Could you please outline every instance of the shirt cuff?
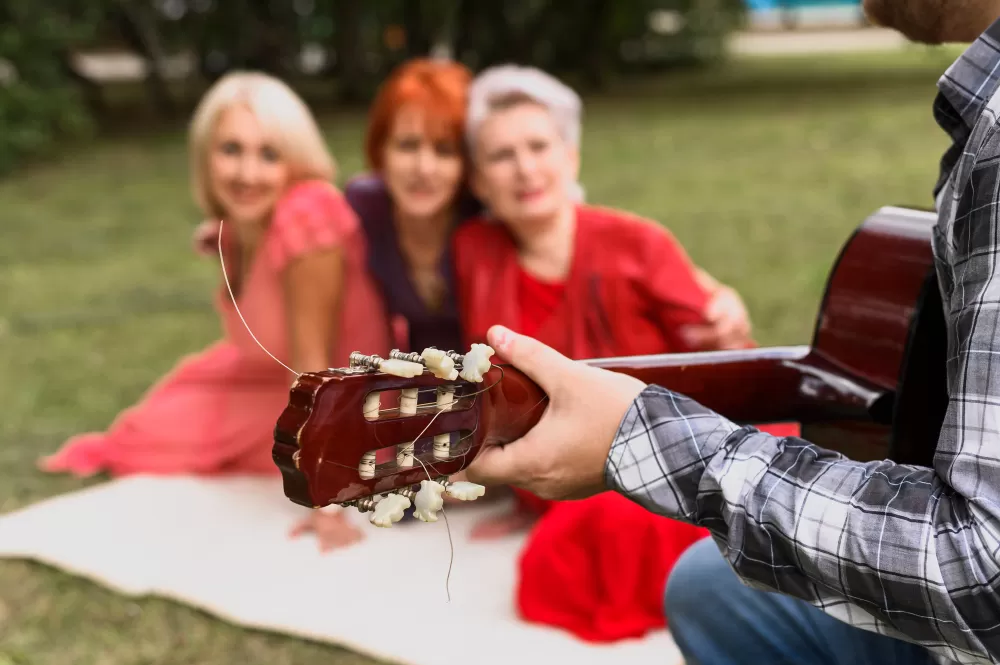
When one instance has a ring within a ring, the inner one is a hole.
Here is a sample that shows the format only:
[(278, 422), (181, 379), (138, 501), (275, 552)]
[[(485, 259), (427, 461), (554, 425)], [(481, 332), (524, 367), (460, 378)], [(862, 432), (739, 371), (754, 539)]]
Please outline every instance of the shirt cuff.
[(655, 513), (689, 521), (693, 518), (701, 479), (709, 462), (730, 436), (741, 427), (685, 396), (652, 384), (645, 388), (634, 401), (622, 419), (606, 460), (605, 479), (607, 487), (622, 494)]

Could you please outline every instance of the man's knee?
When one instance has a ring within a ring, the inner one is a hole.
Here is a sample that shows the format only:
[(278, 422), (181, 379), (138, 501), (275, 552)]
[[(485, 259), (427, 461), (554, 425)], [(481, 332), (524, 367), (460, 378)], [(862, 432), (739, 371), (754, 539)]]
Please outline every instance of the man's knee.
[(668, 578), (664, 599), (666, 616), (669, 624), (672, 617), (685, 617), (689, 619), (699, 615), (707, 608), (712, 606), (715, 599), (726, 596), (725, 588), (733, 583), (740, 584), (732, 570), (719, 551), (714, 541), (710, 537), (702, 540), (689, 547), (677, 561)]

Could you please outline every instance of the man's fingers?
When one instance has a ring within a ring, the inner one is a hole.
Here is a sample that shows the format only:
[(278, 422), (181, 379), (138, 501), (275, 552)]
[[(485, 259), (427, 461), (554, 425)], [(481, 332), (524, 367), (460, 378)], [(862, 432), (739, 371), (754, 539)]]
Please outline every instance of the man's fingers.
[(552, 348), (530, 337), (518, 334), (502, 326), (492, 326), (486, 335), (490, 346), (515, 367), (537, 383), (549, 395), (557, 384), (560, 378), (574, 367), (573, 362)]
[(522, 480), (521, 473), (523, 466), (523, 456), (531, 452), (524, 449), (531, 446), (529, 442), (526, 447), (524, 438), (504, 445), (489, 445), (482, 448), (474, 460), (464, 471), (465, 478), (470, 482), (486, 486), (505, 485), (517, 485)]

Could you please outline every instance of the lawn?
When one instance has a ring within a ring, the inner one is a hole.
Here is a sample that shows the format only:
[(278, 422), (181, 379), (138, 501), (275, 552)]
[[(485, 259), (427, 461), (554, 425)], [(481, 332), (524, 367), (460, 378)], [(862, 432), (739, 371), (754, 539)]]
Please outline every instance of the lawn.
[[(712, 74), (688, 74), (617, 85), (613, 91), (587, 100), (582, 177), (591, 201), (621, 207), (663, 221), (688, 249), (695, 261), (743, 293), (752, 315), (758, 340), (765, 344), (807, 343), (830, 263), (853, 228), (882, 204), (927, 205), (946, 138), (930, 116), (935, 82), (956, 52), (915, 49), (901, 54), (745, 62)], [(220, 334), (208, 297), (218, 275), (217, 264), (192, 255), (188, 235), (199, 217), (189, 197), (182, 130), (154, 136), (108, 140), (0, 181), (0, 311), (0, 392), (0, 513), (88, 483), (37, 473), (33, 463), (75, 432), (104, 428), (119, 410), (131, 403), (182, 354), (199, 349)], [(0, 665), (176, 663), (269, 665), (373, 662), (335, 648), (232, 627), (166, 600), (128, 600), (67, 575), (25, 562), (0, 562)], [(359, 170), (363, 115), (345, 112), (323, 115), (323, 125), (345, 176)]]

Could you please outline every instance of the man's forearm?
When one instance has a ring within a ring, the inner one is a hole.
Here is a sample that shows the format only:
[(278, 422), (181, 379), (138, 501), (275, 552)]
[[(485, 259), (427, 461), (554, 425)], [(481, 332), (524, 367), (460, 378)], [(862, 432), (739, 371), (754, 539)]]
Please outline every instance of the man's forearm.
[(858, 607), (917, 642), (947, 641), (976, 653), (982, 648), (970, 633), (970, 623), (997, 620), (1000, 608), (994, 588), (998, 574), (990, 554), (1000, 546), (996, 533), (977, 521), (986, 513), (947, 488), (931, 469), (880, 462), (858, 463), (794, 437), (780, 438), (738, 426), (689, 399), (658, 387), (646, 388), (623, 420), (608, 459), (608, 484), (655, 513), (707, 527), (738, 574), (754, 585), (808, 600), (860, 625)]

